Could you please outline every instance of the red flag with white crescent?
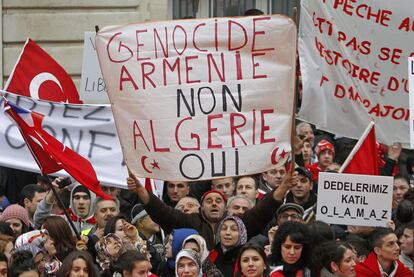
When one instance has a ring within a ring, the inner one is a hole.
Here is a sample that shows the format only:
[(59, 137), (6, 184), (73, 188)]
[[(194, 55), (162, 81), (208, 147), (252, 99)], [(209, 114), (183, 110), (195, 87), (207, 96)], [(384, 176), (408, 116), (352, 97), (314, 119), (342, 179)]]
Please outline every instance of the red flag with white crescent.
[(5, 86), (5, 90), (21, 95), (37, 99), (76, 104), (82, 104), (74, 82), (64, 69), (46, 52), (31, 39), (27, 39), (19, 58)]

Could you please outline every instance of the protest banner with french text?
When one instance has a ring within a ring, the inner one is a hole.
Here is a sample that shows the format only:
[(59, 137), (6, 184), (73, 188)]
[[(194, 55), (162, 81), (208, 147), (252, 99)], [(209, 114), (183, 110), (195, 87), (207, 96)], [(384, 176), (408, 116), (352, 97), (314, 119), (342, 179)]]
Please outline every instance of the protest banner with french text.
[[(64, 144), (90, 161), (96, 172), (99, 180), (103, 184), (127, 189), (126, 188), (126, 179), (128, 175), (126, 167), (123, 163), (123, 158), (122, 153), (114, 123), (113, 116), (109, 105), (82, 105), (66, 104), (33, 99), (5, 92), (2, 92), (9, 101), (23, 108), (41, 113), (45, 116), (43, 123), (43, 128), (50, 134)], [(39, 172), (39, 168), (28, 148), (16, 125), (0, 111), (0, 165), (8, 167), (20, 169), (33, 172)], [(0, 98), (0, 105), (3, 106), (3, 99)]]
[(294, 88), (296, 45), (296, 29), (293, 21), (283, 15), (207, 19), (135, 24), (102, 28), (96, 36), (96, 45), (101, 68), (111, 103), (118, 132), (126, 162), (132, 171), (139, 176), (173, 181), (209, 179), (262, 172), (276, 166), (286, 160), (290, 151), (290, 134)]
[(393, 190), (393, 177), (385, 176), (380, 176), (332, 173), (320, 172), (318, 182), (318, 195), (316, 219), (332, 224), (364, 226), (386, 226), (391, 219), (392, 198)]
[(372, 0), (344, 0), (320, 1), (302, 0), (301, 5), (299, 48), (303, 87), (303, 97), (302, 106), (298, 117), (306, 121), (316, 124), (318, 128), (356, 139), (362, 134), (365, 128), (372, 119), (376, 122), (377, 141), (390, 145), (395, 142), (401, 142), (405, 148), (410, 144), (409, 131), (409, 106), (407, 68), (407, 58), (414, 55), (413, 38), (414, 32), (413, 1), (405, 0), (400, 1)]

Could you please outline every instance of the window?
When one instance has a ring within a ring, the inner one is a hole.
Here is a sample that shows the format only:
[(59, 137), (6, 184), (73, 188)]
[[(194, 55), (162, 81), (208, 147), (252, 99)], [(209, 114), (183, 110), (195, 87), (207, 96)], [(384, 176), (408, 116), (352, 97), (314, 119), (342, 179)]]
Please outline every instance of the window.
[[(254, 8), (262, 10), (265, 14), (269, 14), (271, 10), (270, 7), (272, 0), (169, 0), (169, 5), (171, 13), (169, 18), (178, 19), (192, 16), (200, 18), (232, 16), (242, 16), (246, 10)], [(290, 0), (283, 0), (286, 1)]]
[(294, 8), (297, 7), (298, 11), (297, 16), (299, 16), (300, 2), (300, 0), (272, 0), (272, 13), (283, 14), (288, 16), (292, 18), (292, 17), (294, 14)]
[(253, 0), (213, 0), (213, 17), (237, 16), (239, 16), (243, 15), (246, 10), (251, 9), (256, 7), (255, 2), (257, 1)]
[(189, 0), (174, 0), (173, 3), (173, 19), (180, 19), (188, 17), (196, 17), (196, 12), (198, 8), (198, 6), (196, 9), (195, 4), (199, 3), (197, 2), (199, 1)]

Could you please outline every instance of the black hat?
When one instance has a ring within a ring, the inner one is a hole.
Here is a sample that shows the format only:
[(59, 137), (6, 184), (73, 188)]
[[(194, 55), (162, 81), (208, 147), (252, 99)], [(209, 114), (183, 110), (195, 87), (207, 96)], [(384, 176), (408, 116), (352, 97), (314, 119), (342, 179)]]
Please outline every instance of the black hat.
[(304, 211), (303, 207), (297, 204), (293, 203), (285, 203), (278, 208), (276, 212), (276, 217), (277, 217), (282, 213), (287, 210), (291, 209), (297, 211), (303, 218), (304, 212)]
[(312, 174), (309, 169), (308, 169), (304, 167), (298, 167), (294, 169), (296, 170), (294, 171), (296, 171), (300, 174), (305, 176), (309, 179), (312, 184), (313, 181)]
[(138, 220), (146, 216), (147, 216), (147, 212), (145, 210), (143, 205), (141, 204), (137, 204), (132, 208), (131, 213), (131, 224), (135, 224)]
[(81, 192), (86, 193), (90, 198), (91, 196), (91, 194), (89, 190), (85, 187), (81, 185), (77, 185), (73, 190), (72, 195), (73, 198), (75, 195), (75, 193)]

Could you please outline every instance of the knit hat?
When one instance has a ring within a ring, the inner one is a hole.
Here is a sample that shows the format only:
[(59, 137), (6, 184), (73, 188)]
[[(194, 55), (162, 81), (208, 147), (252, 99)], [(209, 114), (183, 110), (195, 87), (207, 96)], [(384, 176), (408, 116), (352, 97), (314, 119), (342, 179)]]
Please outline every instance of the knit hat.
[(335, 150), (333, 144), (331, 143), (327, 140), (323, 139), (316, 145), (315, 150), (316, 155), (319, 157), (319, 155), (322, 151), (327, 150), (331, 151), (334, 156), (335, 154)]
[(202, 195), (200, 203), (201, 203), (202, 206), (203, 202), (207, 195), (211, 194), (212, 193), (216, 193), (220, 195), (226, 204), (226, 202), (227, 200), (225, 196), (222, 192), (217, 190), (212, 189), (206, 192)]
[(137, 204), (132, 208), (131, 213), (131, 224), (135, 224), (138, 220), (148, 215), (142, 204)]
[(74, 197), (76, 193), (81, 192), (86, 193), (90, 198), (91, 196), (90, 191), (85, 187), (81, 185), (79, 185), (75, 187), (72, 192), (72, 197)]
[(17, 204), (13, 204), (13, 205), (8, 206), (0, 217), (0, 221), (6, 221), (9, 219), (18, 219), (22, 221), (22, 223), (28, 227), (30, 226), (30, 221), (28, 213), (26, 209), (21, 206)]

